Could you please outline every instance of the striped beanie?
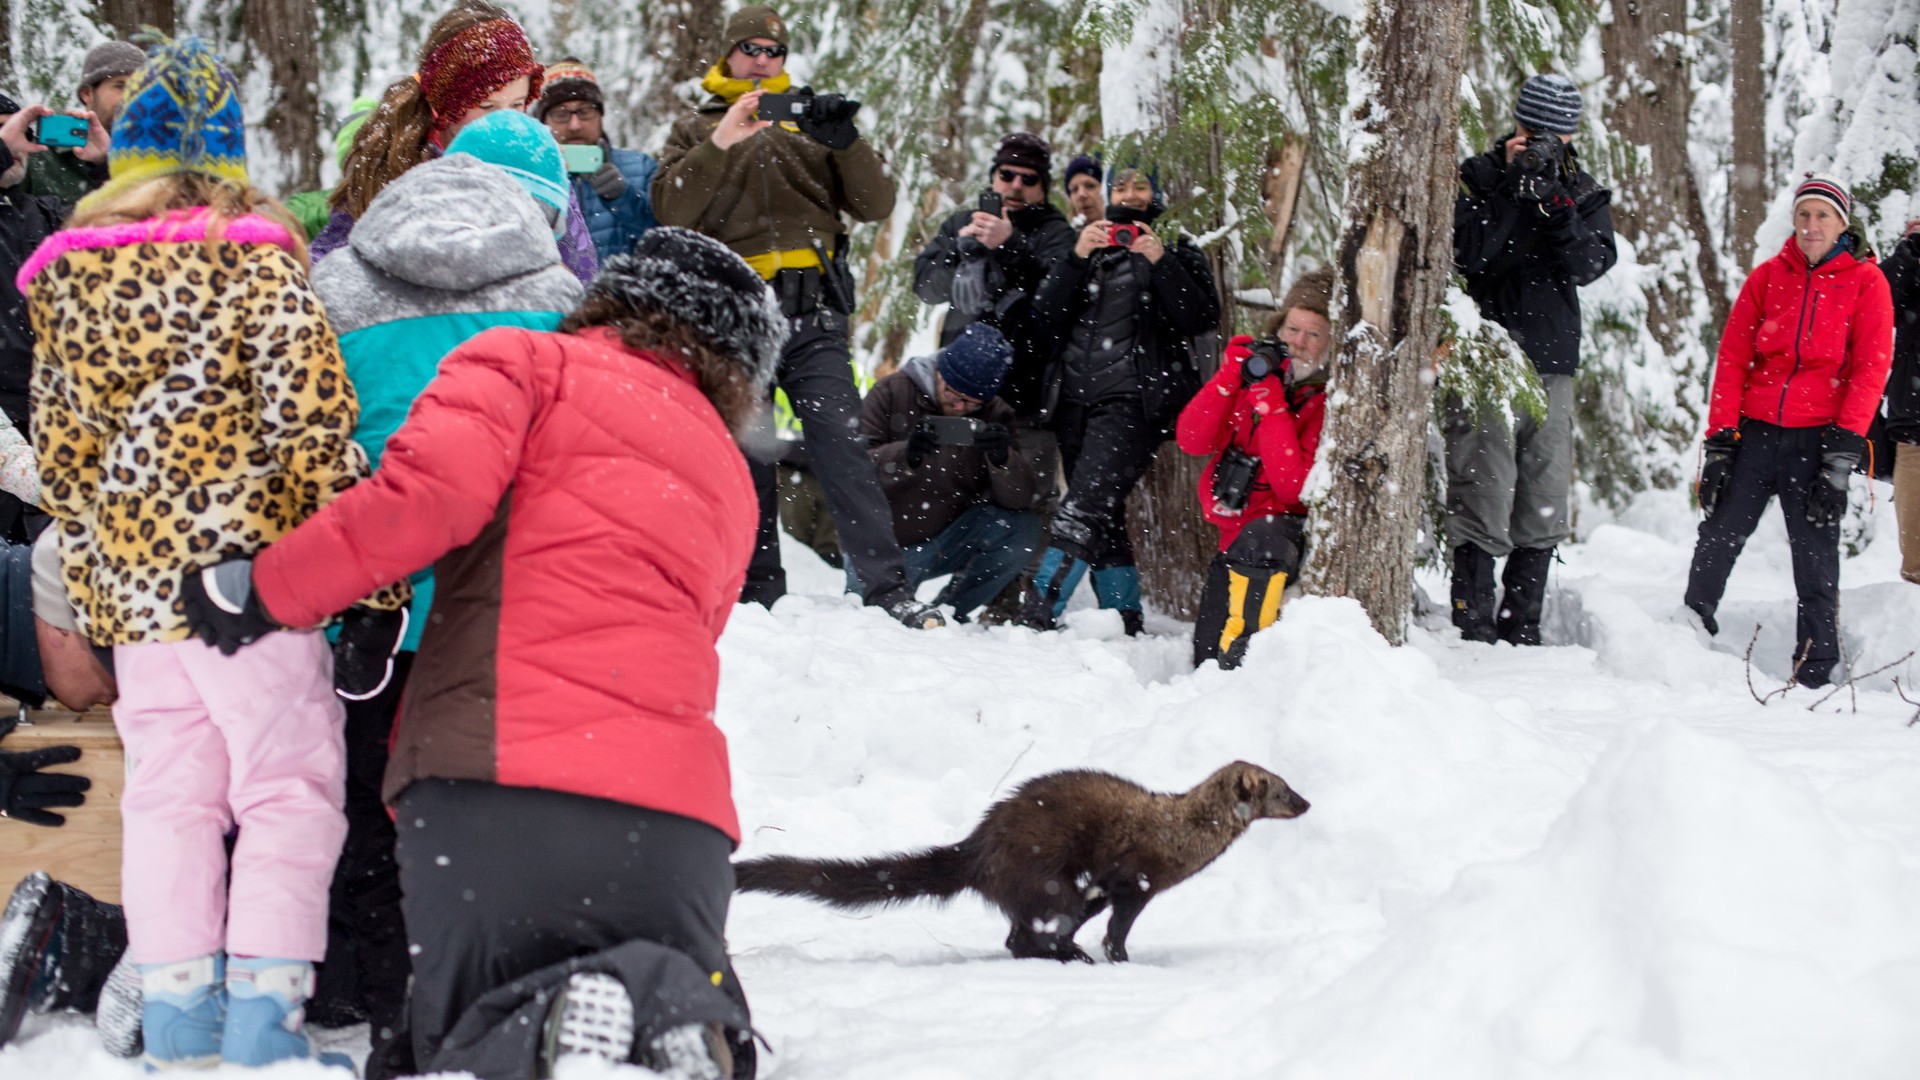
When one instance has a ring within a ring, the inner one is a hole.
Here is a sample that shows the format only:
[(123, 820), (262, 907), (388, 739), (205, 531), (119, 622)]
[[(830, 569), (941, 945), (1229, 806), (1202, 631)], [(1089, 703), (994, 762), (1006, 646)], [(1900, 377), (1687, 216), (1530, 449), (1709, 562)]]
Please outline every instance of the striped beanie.
[(1535, 134), (1577, 134), (1582, 104), (1581, 94), (1570, 80), (1555, 74), (1539, 74), (1529, 78), (1522, 84), (1514, 111), (1514, 120)]
[(523, 75), (529, 78), (529, 89), (521, 108), (538, 100), (545, 72), (534, 60), (532, 47), (519, 23), (504, 17), (469, 26), (439, 46), (424, 59), (417, 74), (418, 83), (439, 125), (445, 127), (456, 122), (470, 109)]
[(157, 34), (143, 34), (140, 39), (153, 42), (147, 61), (130, 76), (121, 108), (113, 126), (109, 156), (110, 181), (84, 200), (95, 205), (144, 180), (188, 171), (243, 184), (248, 182), (244, 124), (235, 77), (204, 40), (196, 36), (173, 40)]
[(1794, 192), (1793, 205), (1796, 209), (1801, 202), (1810, 198), (1825, 199), (1838, 213), (1844, 225), (1849, 224), (1852, 200), (1848, 189), (1838, 178), (1830, 174), (1807, 172), (1804, 179)]
[(558, 144), (546, 127), (525, 113), (503, 110), (490, 113), (462, 127), (446, 149), (448, 154), (465, 153), (503, 169), (532, 196), (560, 214), (563, 221), (570, 205), (571, 192), (563, 158)]
[(578, 59), (569, 57), (545, 69), (545, 85), (533, 110), (534, 117), (544, 122), (549, 111), (560, 104), (579, 101), (604, 109), (604, 96), (591, 69)]

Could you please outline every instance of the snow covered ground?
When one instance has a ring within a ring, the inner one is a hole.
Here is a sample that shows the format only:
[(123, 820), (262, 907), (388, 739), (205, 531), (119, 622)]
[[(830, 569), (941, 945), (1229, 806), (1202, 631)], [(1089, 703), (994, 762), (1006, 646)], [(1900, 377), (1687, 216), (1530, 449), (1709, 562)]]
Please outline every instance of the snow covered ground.
[[(1130, 965), (1069, 965), (1007, 957), (1001, 918), (974, 898), (850, 917), (798, 900), (745, 895), (734, 906), (729, 933), (758, 1024), (773, 1046), (761, 1073), (772, 1080), (1048, 1077), (1474, 1078), (1909, 1077), (1920, 1052), (1920, 728), (1891, 686), (1920, 676), (1915, 659), (1836, 696), (1801, 688), (1757, 705), (1742, 656), (1757, 623), (1752, 680), (1763, 695), (1786, 679), (1793, 612), (1785, 540), (1775, 511), (1741, 560), (1711, 648), (1673, 620), (1691, 547), (1692, 520), (1679, 493), (1660, 493), (1608, 524), (1589, 518), (1553, 575), (1545, 649), (1462, 644), (1440, 617), (1391, 650), (1351, 602), (1296, 598), (1239, 672), (1187, 671), (1185, 626), (1153, 620), (1147, 639), (1125, 640), (1116, 620), (1086, 609), (1057, 635), (971, 626), (914, 634), (833, 595), (840, 576), (792, 548), (797, 594), (770, 611), (741, 607), (725, 636), (721, 717), (731, 739), (747, 853), (858, 855), (958, 840), (991, 801), (1028, 776), (1067, 766), (1103, 767), (1162, 790), (1183, 789), (1236, 757), (1275, 769), (1314, 804), (1300, 820), (1260, 822), (1209, 870), (1152, 902), (1133, 930)], [(1900, 583), (1889, 489), (1881, 486), (1872, 546), (1845, 566), (1842, 616), (1857, 669), (1875, 668), (1920, 645), (1920, 589)], [(137, 1068), (104, 1055), (89, 1028), (71, 1019), (30, 1018), (24, 1040), (0, 1053), (0, 1077), (133, 1077)], [(647, 1074), (579, 1065), (569, 1080)], [(318, 1067), (297, 1064), (271, 1075), (320, 1077)], [(1103, 919), (1080, 931), (1096, 947)]]

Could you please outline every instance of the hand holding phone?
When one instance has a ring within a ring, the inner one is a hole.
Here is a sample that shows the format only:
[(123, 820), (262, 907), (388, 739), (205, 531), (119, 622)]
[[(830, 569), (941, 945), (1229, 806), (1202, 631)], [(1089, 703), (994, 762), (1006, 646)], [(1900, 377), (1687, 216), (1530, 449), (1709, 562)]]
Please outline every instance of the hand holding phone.
[(41, 117), (35, 127), (32, 141), (50, 148), (77, 148), (85, 146), (88, 140), (89, 122), (87, 118), (60, 114), (52, 114)]

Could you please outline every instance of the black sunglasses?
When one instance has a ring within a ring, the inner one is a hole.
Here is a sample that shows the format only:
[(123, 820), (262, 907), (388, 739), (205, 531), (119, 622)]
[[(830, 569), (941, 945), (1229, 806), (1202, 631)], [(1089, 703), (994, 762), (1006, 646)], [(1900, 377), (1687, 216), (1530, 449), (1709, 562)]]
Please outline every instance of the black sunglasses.
[(1037, 187), (1042, 185), (1042, 179), (1039, 175), (1019, 172), (1006, 168), (1000, 168), (997, 173), (998, 177), (1003, 183), (1017, 184), (1029, 187)]
[(737, 47), (741, 52), (749, 57), (761, 57), (782, 58), (786, 56), (788, 51), (786, 46), (776, 44), (772, 45), (758, 45), (751, 42), (740, 42)]

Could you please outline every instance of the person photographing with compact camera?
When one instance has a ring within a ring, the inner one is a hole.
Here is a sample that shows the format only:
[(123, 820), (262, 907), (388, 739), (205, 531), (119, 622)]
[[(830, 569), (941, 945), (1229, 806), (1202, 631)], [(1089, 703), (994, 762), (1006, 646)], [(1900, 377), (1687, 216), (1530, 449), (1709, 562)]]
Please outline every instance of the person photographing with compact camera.
[[(1561, 76), (1541, 73), (1522, 84), (1514, 111), (1515, 129), (1488, 151), (1462, 162), (1454, 216), (1454, 261), (1482, 315), (1501, 324), (1533, 363), (1547, 396), (1544, 420), (1521, 414), (1509, 426), (1503, 406), (1479, 412), (1450, 407), (1444, 426), (1448, 485), (1446, 530), (1453, 546), (1452, 620), (1466, 640), (1536, 645), (1553, 549), (1570, 535), (1569, 493), (1573, 471), (1573, 378), (1579, 362), (1581, 319), (1577, 289), (1602, 277), (1616, 261), (1609, 192), (1581, 168), (1574, 144), (1582, 105), (1578, 88)], [(1501, 602), (1495, 605), (1494, 563), (1507, 556)]]
[(1278, 619), (1286, 584), (1297, 574), (1304, 551), (1307, 518), (1300, 494), (1317, 452), (1324, 417), (1327, 355), (1330, 341), (1331, 270), (1321, 269), (1297, 279), (1263, 339), (1240, 336), (1230, 341), (1218, 372), (1181, 412), (1176, 430), (1177, 443), (1186, 453), (1210, 458), (1197, 487), (1203, 515), (1220, 530), (1219, 551), (1210, 565), (1194, 630), (1193, 657), (1196, 668), (1211, 658), (1224, 670), (1240, 666), (1250, 636)]
[(1033, 505), (1035, 482), (1012, 406), (998, 395), (1015, 355), (1012, 346), (994, 325), (978, 322), (969, 325), (933, 356), (914, 358), (875, 386), (864, 402), (861, 425), (892, 508), (896, 532), (905, 553), (909, 585), (950, 573), (952, 579), (934, 603), (951, 605), (960, 621), (995, 597), (1025, 568), (1044, 531)]
[[(945, 623), (938, 611), (913, 599), (886, 500), (857, 429), (861, 405), (850, 367), (850, 318), (855, 308), (853, 281), (846, 265), (847, 216), (868, 223), (891, 213), (897, 190), (879, 153), (860, 136), (854, 120), (861, 103), (836, 95), (793, 90), (785, 67), (789, 45), (788, 25), (772, 8), (754, 5), (729, 17), (723, 35), (729, 51), (701, 81), (710, 98), (673, 126), (651, 189), (659, 222), (698, 230), (728, 245), (771, 285), (792, 328), (774, 381), (791, 403), (863, 600), (911, 628), (934, 628)], [(741, 600), (770, 605), (787, 591), (780, 556), (776, 465), (749, 457), (762, 508), (758, 544)]]

